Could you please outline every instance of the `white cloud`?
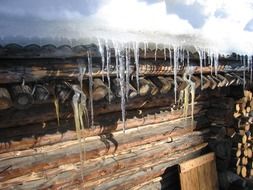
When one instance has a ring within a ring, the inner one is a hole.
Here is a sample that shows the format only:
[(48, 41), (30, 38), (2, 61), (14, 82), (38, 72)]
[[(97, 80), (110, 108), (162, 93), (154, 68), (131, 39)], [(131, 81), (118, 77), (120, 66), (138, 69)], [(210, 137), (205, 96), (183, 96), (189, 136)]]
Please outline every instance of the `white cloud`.
[(137, 40), (151, 41), (161, 43), (182, 43), (188, 45), (193, 45), (210, 48), (216, 48), (221, 51), (253, 52), (253, 35), (251, 23), (253, 18), (253, 2), (250, 0), (168, 0), (159, 1), (141, 0), (96, 0), (91, 2), (87, 0), (76, 0), (72, 2), (66, 0), (44, 1), (22, 0), (11, 1), (3, 0), (0, 9), (0, 15), (4, 18), (0, 22), (0, 35), (3, 37), (11, 35), (15, 36), (20, 35), (28, 37), (34, 36), (45, 37), (62, 37), (71, 38), (102, 37), (114, 40), (132, 41)]

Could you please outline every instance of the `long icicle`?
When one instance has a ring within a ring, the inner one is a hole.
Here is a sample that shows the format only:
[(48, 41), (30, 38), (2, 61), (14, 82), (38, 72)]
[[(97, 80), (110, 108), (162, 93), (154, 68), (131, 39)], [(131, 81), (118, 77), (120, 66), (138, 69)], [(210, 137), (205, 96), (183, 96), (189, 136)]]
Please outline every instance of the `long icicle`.
[(107, 62), (106, 60), (107, 65), (106, 63), (107, 75), (108, 87), (109, 91), (108, 89), (108, 94), (109, 98), (107, 99), (109, 99), (109, 103), (111, 103), (111, 89), (110, 74), (110, 68), (111, 56), (111, 52), (110, 48), (108, 44), (108, 42), (106, 42), (106, 54), (107, 60), (106, 58)]
[(84, 128), (83, 116), (85, 116), (85, 120), (86, 122), (88, 118), (87, 114), (88, 114), (86, 103), (86, 99), (87, 100), (86, 96), (83, 92), (77, 85), (73, 85), (72, 88), (73, 89), (75, 93), (73, 96), (72, 101), (72, 105), (74, 113), (74, 118), (77, 136), (78, 142), (79, 142), (80, 154), (81, 170), (81, 174), (82, 180), (84, 180), (83, 176), (84, 170), (83, 172), (84, 167), (85, 155), (86, 152), (85, 147), (85, 136), (84, 138), (81, 134), (85, 127)]
[(138, 95), (139, 93), (139, 89), (140, 91), (139, 86), (139, 46), (138, 42), (135, 42), (134, 47), (134, 55), (136, 70), (136, 77), (137, 89)]
[(243, 89), (245, 89), (246, 85), (246, 57), (244, 56), (242, 56), (243, 62)]
[(104, 82), (104, 71), (105, 59), (104, 48), (104, 44), (103, 46), (100, 40), (101, 39), (98, 39), (99, 51), (101, 55), (102, 67), (101, 65), (102, 75), (102, 79)]
[(203, 51), (200, 49), (198, 49), (199, 59), (200, 63), (200, 67), (201, 81), (201, 89), (202, 91), (203, 83)]
[(177, 79), (176, 81), (177, 75), (178, 60), (178, 48), (176, 47), (175, 46), (173, 51), (174, 53), (174, 67), (173, 65), (174, 69), (174, 91), (175, 105), (177, 101)]
[(125, 106), (125, 66), (123, 52), (121, 52), (119, 57), (120, 71), (120, 85), (121, 101), (121, 107), (122, 115), (123, 129), (124, 134), (125, 132), (126, 124), (125, 119), (126, 115)]
[(90, 55), (90, 52), (88, 50), (88, 66), (89, 82), (89, 100), (90, 104), (91, 118), (91, 127), (95, 126), (94, 125), (94, 118), (93, 103), (93, 98), (92, 94), (93, 90), (93, 82), (92, 71), (93, 73), (92, 68), (92, 59)]
[(126, 92), (125, 94), (128, 101), (129, 88), (130, 80), (130, 72), (129, 74), (130, 70), (129, 72), (130, 68), (130, 47), (129, 49), (126, 45), (125, 52), (126, 61), (125, 59), (126, 63), (126, 80), (125, 78), (126, 82)]

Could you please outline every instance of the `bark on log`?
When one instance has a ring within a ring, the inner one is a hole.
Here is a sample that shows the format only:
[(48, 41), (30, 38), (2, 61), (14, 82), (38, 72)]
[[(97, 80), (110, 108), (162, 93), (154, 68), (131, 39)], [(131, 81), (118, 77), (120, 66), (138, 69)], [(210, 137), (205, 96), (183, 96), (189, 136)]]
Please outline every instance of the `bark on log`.
[(25, 109), (29, 108), (32, 104), (34, 100), (32, 95), (32, 91), (30, 87), (26, 85), (17, 85), (12, 87), (12, 94), (14, 101), (14, 107), (16, 107), (18, 109)]
[(92, 94), (94, 102), (95, 101), (97, 101), (104, 98), (108, 93), (108, 88), (101, 79), (97, 78), (94, 78), (93, 81), (93, 90)]
[[(10, 130), (8, 128), (4, 129), (0, 129), (0, 133), (3, 135), (2, 140), (1, 146), (0, 153), (21, 150), (31, 148), (40, 147), (40, 146), (52, 144), (64, 141), (72, 140), (76, 139), (76, 134), (75, 129), (74, 122), (71, 118), (70, 120), (61, 121), (61, 125), (59, 128), (56, 121), (47, 122), (38, 124), (32, 124), (24, 126), (17, 127)], [(127, 130), (135, 127), (159, 123), (169, 121), (183, 117), (183, 110), (177, 110), (173, 112), (169, 112), (162, 108), (158, 109), (153, 109), (141, 110), (141, 114), (139, 114), (140, 117), (136, 118), (136, 111), (132, 111), (128, 112), (128, 116), (126, 122)], [(110, 116), (104, 115), (100, 116), (96, 118), (95, 123), (101, 120), (100, 124), (96, 125), (91, 129), (86, 129), (82, 131), (82, 135), (86, 137), (99, 135), (113, 133), (111, 132), (122, 130), (123, 128), (123, 123), (117, 119), (121, 117), (121, 113), (116, 113)], [(194, 111), (195, 117), (195, 121), (196, 119), (200, 125), (205, 124), (198, 120), (198, 116), (205, 113), (205, 109), (203, 105), (197, 104)], [(109, 116), (112, 120), (107, 123), (104, 122), (104, 118), (108, 118)], [(190, 116), (190, 110), (187, 116)]]
[[(6, 170), (4, 169), (11, 164), (13, 166), (7, 170), (3, 173), (0, 181), (4, 181), (27, 173), (40, 171), (42, 169), (48, 169), (57, 167), (63, 164), (67, 164), (79, 161), (80, 146), (77, 141), (69, 141), (71, 142), (62, 143), (35, 149), (37, 150), (25, 150), (18, 153), (18, 156), (15, 152), (9, 153), (4, 153), (0, 155), (1, 162), (0, 165), (0, 171)], [(106, 138), (101, 138), (101, 142), (97, 139), (85, 142), (85, 148), (86, 152), (85, 156), (86, 160), (96, 158), (105, 155), (114, 154), (122, 151), (126, 151), (134, 148), (135, 147), (145, 145), (149, 143), (160, 141), (171, 141), (172, 137), (175, 141), (175, 137), (181, 135), (185, 134), (192, 130), (191, 121), (186, 123), (181, 121), (175, 122), (175, 121), (169, 125), (165, 123), (151, 126), (148, 127), (148, 131), (143, 129), (138, 133), (134, 132), (130, 133), (131, 135), (126, 134), (119, 133), (121, 134), (110, 135)], [(177, 130), (177, 126), (183, 127)]]
[(3, 88), (0, 88), (0, 110), (2, 110), (10, 108), (12, 105), (12, 103), (10, 95), (7, 89)]
[[(132, 152), (123, 154), (117, 156), (91, 161), (85, 165), (84, 170), (84, 184), (87, 189), (101, 186), (105, 186), (112, 184), (108, 181), (111, 176), (111, 179), (115, 179), (115, 183), (119, 183), (127, 181), (129, 184), (128, 178), (122, 176), (134, 175), (139, 172), (143, 173), (140, 177), (144, 174), (142, 170), (145, 168), (160, 166), (159, 168), (163, 170), (159, 172), (165, 171), (166, 167), (164, 167), (166, 162), (170, 166), (177, 164), (176, 159), (179, 155), (188, 155), (203, 148), (207, 145), (205, 144), (198, 145), (201, 143), (201, 139), (196, 137), (190, 140), (189, 144), (186, 146), (182, 146), (183, 141), (182, 141), (185, 137), (171, 143), (165, 143), (161, 145), (156, 145), (152, 147), (140, 150), (133, 150)], [(80, 170), (74, 169), (79, 167), (80, 163), (74, 163), (72, 164), (66, 164), (61, 167), (56, 168), (51, 170), (47, 170), (43, 172), (40, 171), (33, 174), (30, 178), (26, 175), (1, 183), (3, 188), (10, 185), (14, 186), (18, 184), (23, 183), (23, 187), (25, 188), (27, 183), (32, 181), (34, 184), (34, 188), (60, 187), (65, 185), (67, 183), (69, 187), (77, 183), (82, 183), (80, 174)], [(54, 177), (59, 176), (53, 181), (48, 180), (46, 184), (42, 179)], [(145, 181), (143, 177), (140, 182), (137, 178), (138, 183), (134, 183), (131, 187)], [(163, 159), (159, 158), (159, 155), (163, 155)], [(151, 176), (145, 180), (152, 179)], [(146, 165), (142, 166), (144, 162)], [(163, 173), (159, 173), (158, 176), (162, 174)]]

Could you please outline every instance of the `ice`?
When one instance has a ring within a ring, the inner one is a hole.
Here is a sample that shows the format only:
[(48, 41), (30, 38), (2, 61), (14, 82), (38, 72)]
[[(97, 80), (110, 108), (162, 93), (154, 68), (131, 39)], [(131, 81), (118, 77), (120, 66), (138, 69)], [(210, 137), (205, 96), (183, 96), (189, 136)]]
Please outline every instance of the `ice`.
[(125, 106), (126, 101), (125, 100), (125, 95), (126, 91), (125, 86), (125, 64), (123, 52), (121, 52), (119, 58), (119, 63), (120, 67), (119, 68), (120, 84), (121, 101), (122, 120), (123, 124), (123, 131), (125, 134), (125, 130), (126, 124), (125, 119), (126, 115)]
[(104, 82), (104, 73), (105, 59), (104, 49), (104, 45), (102, 45), (102, 43), (98, 37), (98, 41), (99, 51), (101, 55), (102, 67), (101, 69), (102, 73), (102, 79)]
[(198, 50), (197, 50), (199, 55), (200, 67), (201, 81), (201, 88), (202, 90), (203, 82), (203, 72), (202, 74), (203, 68), (203, 50), (202, 50), (198, 48)]
[(145, 41), (143, 44), (144, 48), (143, 46), (144, 50), (144, 58), (146, 58), (147, 47), (147, 43)]
[(217, 53), (213, 53), (213, 58), (214, 66), (215, 74), (216, 76), (218, 72), (219, 58), (219, 53), (215, 52)]
[(169, 49), (169, 53), (170, 61), (169, 62), (171, 67), (172, 65), (172, 53), (170, 48)]
[(119, 44), (115, 42), (113, 43), (114, 47), (115, 58), (115, 62), (116, 74), (117, 78), (119, 78), (119, 62), (118, 64), (119, 57), (118, 59), (119, 56), (118, 45)]
[(108, 44), (108, 41), (106, 41), (106, 59), (107, 57), (106, 61), (107, 59), (106, 64), (107, 62), (106, 67), (107, 73), (108, 89), (108, 94), (109, 98), (108, 99), (110, 104), (111, 100), (111, 88), (110, 75), (110, 71), (111, 55), (111, 50)]
[(177, 47), (173, 47), (174, 59), (174, 63), (173, 68), (174, 66), (173, 70), (174, 76), (174, 92), (175, 104), (177, 101), (177, 79), (176, 81), (177, 74), (178, 62), (178, 58), (179, 48)]
[(253, 63), (253, 56), (251, 56), (250, 63), (250, 80), (252, 84), (252, 71), (253, 67), (252, 69)]
[(126, 98), (128, 99), (129, 90), (130, 78), (130, 72), (129, 74), (130, 66), (131, 59), (130, 54), (130, 46), (129, 48), (126, 44), (125, 50), (125, 54), (126, 66), (126, 73), (125, 71), (126, 77), (125, 76), (126, 82)]
[(166, 48), (165, 43), (163, 47), (164, 49), (164, 59), (166, 62), (167, 57), (166, 52)]
[(137, 89), (138, 95), (139, 93), (139, 44), (140, 43), (136, 42), (133, 44), (134, 52), (134, 57), (136, 68), (136, 77)]
[(157, 54), (158, 44), (156, 42), (155, 49), (155, 62), (157, 59)]
[(186, 51), (187, 61), (187, 69), (189, 69), (190, 63), (190, 55), (188, 50)]
[(241, 62), (242, 60), (243, 64), (243, 87), (245, 90), (246, 82), (246, 56), (242, 56)]
[(93, 94), (92, 96), (93, 90), (93, 84), (92, 69), (92, 58), (88, 50), (88, 67), (89, 83), (89, 100), (90, 104), (91, 120), (91, 127), (95, 126), (94, 125), (94, 117), (93, 102)]

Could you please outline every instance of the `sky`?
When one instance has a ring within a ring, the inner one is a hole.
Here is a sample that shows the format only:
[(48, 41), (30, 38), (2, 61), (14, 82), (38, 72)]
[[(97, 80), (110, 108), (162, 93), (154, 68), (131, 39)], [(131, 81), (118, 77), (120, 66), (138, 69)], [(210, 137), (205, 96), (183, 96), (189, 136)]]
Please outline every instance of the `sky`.
[(182, 46), (193, 45), (197, 47), (215, 49), (218, 51), (245, 53), (253, 53), (253, 0), (144, 0), (38, 0), (0, 0), (0, 44), (14, 42), (25, 44), (36, 42), (41, 44), (52, 43), (58, 44), (65, 43), (77, 44), (80, 43), (88, 43), (97, 39), (125, 42), (131, 41), (148, 42), (152, 42), (161, 45), (180, 45)]

